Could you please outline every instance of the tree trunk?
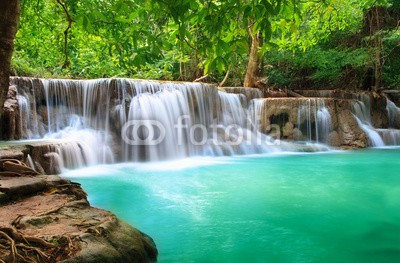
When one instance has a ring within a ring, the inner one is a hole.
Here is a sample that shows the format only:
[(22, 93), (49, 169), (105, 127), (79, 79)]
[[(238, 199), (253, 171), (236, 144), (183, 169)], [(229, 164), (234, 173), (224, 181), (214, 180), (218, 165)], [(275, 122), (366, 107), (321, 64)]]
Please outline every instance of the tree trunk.
[[(3, 120), (3, 106), (6, 99), (9, 86), (9, 81), (11, 60), (13, 49), (14, 44), (14, 39), (17, 29), (20, 9), (19, 0), (0, 0), (0, 8), (1, 12), (0, 19), (0, 119)], [(3, 137), (4, 122), (1, 122), (0, 133), (0, 137)]]
[(258, 74), (259, 72), (259, 68), (261, 57), (260, 59), (259, 49), (261, 42), (260, 34), (258, 33), (254, 35), (252, 33), (252, 27), (250, 27), (250, 33), (252, 40), (249, 57), (249, 60), (246, 72), (244, 83), (244, 87), (254, 87), (256, 83)]
[(378, 7), (375, 7), (376, 32), (375, 35), (375, 81), (373, 89), (376, 93), (380, 88), (382, 73), (382, 66), (383, 68), (382, 60), (382, 56), (381, 52), (383, 51), (383, 44), (381, 35), (380, 30), (381, 26), (380, 25), (380, 20), (379, 11)]

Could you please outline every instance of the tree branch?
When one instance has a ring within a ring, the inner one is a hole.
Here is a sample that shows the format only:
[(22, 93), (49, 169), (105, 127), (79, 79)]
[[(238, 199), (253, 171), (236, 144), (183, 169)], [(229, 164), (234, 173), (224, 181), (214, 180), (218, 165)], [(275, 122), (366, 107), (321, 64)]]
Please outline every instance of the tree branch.
[(194, 80), (193, 82), (199, 82), (204, 79), (208, 77), (210, 75), (207, 74), (203, 76)]
[(70, 63), (68, 55), (68, 35), (74, 21), (71, 16), (65, 3), (60, 0), (57, 0), (57, 2), (63, 9), (66, 15), (67, 19), (68, 25), (64, 32), (64, 47), (65, 61), (63, 66), (62, 67), (62, 68), (66, 68), (69, 67)]
[(231, 66), (230, 64), (224, 78), (219, 85), (219, 87), (222, 87), (225, 83), (228, 78), (230, 72)]

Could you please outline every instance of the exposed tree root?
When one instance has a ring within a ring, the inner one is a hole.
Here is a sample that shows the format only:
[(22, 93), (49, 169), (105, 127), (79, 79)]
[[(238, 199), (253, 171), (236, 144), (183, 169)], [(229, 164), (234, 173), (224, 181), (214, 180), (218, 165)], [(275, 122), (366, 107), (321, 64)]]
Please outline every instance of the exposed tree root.
[(56, 262), (70, 257), (79, 250), (79, 242), (75, 242), (69, 237), (61, 237), (54, 240), (57, 244), (52, 244), (41, 238), (25, 235), (10, 227), (0, 227), (0, 256), (1, 258), (0, 263), (7, 262), (13, 263), (22, 262), (26, 263), (35, 262)]

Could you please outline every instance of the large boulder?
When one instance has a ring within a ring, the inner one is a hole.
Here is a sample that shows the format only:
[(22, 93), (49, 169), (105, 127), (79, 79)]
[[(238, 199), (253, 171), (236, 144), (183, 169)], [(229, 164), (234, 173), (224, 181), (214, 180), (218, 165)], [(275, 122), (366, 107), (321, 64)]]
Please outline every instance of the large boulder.
[[(17, 261), (34, 262), (93, 263), (98, 262), (130, 262), (139, 263), (156, 262), (158, 251), (153, 241), (150, 237), (124, 222), (120, 220), (111, 212), (91, 207), (80, 185), (56, 176), (27, 176), (7, 177), (0, 175), (1, 190), (0, 195), (0, 240), (2, 244), (0, 248), (0, 258), (7, 262), (12, 262), (16, 254), (22, 256)], [(13, 242), (20, 245), (13, 247)]]

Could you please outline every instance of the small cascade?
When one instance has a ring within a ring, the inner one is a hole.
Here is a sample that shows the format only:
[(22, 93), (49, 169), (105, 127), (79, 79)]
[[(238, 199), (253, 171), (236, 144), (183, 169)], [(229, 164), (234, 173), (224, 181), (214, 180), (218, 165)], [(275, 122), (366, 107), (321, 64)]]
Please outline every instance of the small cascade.
[(249, 113), (257, 130), (267, 134), (274, 133), (273, 137), (281, 138), (294, 141), (300, 141), (313, 144), (323, 144), (327, 143), (329, 134), (332, 130), (331, 119), (331, 114), (325, 104), (325, 99), (311, 98), (303, 98), (299, 99), (289, 98), (272, 98), (268, 99), (255, 99), (250, 106)]
[(32, 158), (30, 154), (28, 154), (26, 158), (26, 162), (29, 167), (33, 169), (35, 169), (35, 166)]
[[(30, 131), (30, 116), (29, 118), (30, 110), (30, 105), (26, 96), (18, 95), (17, 94), (17, 99), (18, 103), (20, 120), (19, 127), (20, 131)], [(30, 138), (33, 136), (31, 135), (23, 134), (22, 137), (26, 137)]]
[[(136, 125), (141, 126), (136, 130), (125, 130), (131, 134), (122, 134), (132, 139), (132, 144), (125, 143), (123, 156), (125, 160), (141, 161), (142, 160), (153, 160), (174, 159), (192, 155), (194, 154), (194, 150), (189, 143), (190, 134), (187, 130), (179, 129), (177, 122), (181, 121), (182, 126), (186, 126), (190, 127), (196, 121), (191, 114), (191, 107), (194, 111), (194, 105), (189, 105), (186, 96), (190, 96), (194, 94), (187, 94), (177, 89), (167, 88), (155, 94), (147, 93), (140, 94), (132, 98), (129, 108), (126, 124), (132, 123), (132, 129)], [(211, 118), (205, 111), (200, 109), (198, 118), (200, 122), (204, 123)], [(202, 102), (196, 101), (196, 105)], [(135, 142), (135, 136), (139, 137)], [(156, 140), (161, 139), (159, 142)]]
[(218, 138), (217, 142), (223, 145), (225, 149), (229, 148), (226, 142), (230, 142), (231, 153), (251, 154), (271, 152), (279, 150), (283, 150), (283, 145), (278, 136), (269, 136), (260, 132), (257, 124), (260, 118), (261, 108), (256, 106), (258, 99), (251, 99), (248, 108), (243, 107), (243, 98), (244, 94), (233, 94), (219, 91), (220, 106), (222, 115), (218, 119), (217, 128), (213, 132), (213, 137)]
[(388, 113), (389, 128), (395, 128), (400, 129), (400, 107), (397, 107), (395, 103), (394, 103), (388, 99), (387, 100), (387, 105), (386, 109)]
[[(85, 144), (83, 139), (78, 142), (76, 141), (69, 141), (62, 144), (56, 147), (55, 153), (57, 153), (58, 157), (58, 164), (60, 168), (67, 168), (69, 169), (82, 167), (86, 166), (93, 165), (100, 163), (98, 156), (97, 156), (99, 152), (102, 152), (102, 149), (96, 152), (97, 147), (91, 148), (96, 145)], [(110, 158), (110, 163), (112, 160)]]
[(355, 94), (354, 96), (355, 100), (351, 103), (353, 113), (357, 121), (359, 126), (367, 135), (369, 139), (370, 145), (374, 147), (381, 147), (385, 145), (385, 144), (381, 137), (377, 131), (372, 125), (371, 116), (370, 99), (368, 95), (363, 93), (364, 94)]
[(260, 89), (247, 87), (220, 87), (221, 90), (227, 93), (238, 94), (245, 107), (248, 107), (253, 99), (258, 99), (263, 97), (263, 93)]
[(371, 115), (371, 108), (370, 104), (371, 104), (369, 95), (364, 93), (360, 93), (362, 94), (354, 94), (353, 96), (354, 100), (352, 104), (352, 108), (353, 114), (355, 114), (360, 121), (369, 125), (372, 126)]
[(356, 119), (360, 128), (366, 133), (369, 139), (370, 143), (371, 146), (376, 147), (380, 147), (385, 146), (385, 143), (380, 135), (376, 129), (369, 123), (363, 122), (359, 119), (357, 115), (356, 114)]
[(378, 132), (382, 138), (385, 143), (385, 145), (400, 145), (400, 107), (397, 107), (393, 102), (388, 99), (386, 100), (387, 104), (387, 105), (386, 109), (388, 114), (388, 123), (389, 129), (378, 129)]
[(306, 141), (310, 142), (314, 141), (317, 143), (326, 143), (330, 131), (331, 121), (331, 117), (328, 109), (327, 109), (323, 100), (315, 98), (308, 98), (310, 99), (301, 100), (299, 101), (298, 114), (297, 126), (304, 136)]
[(394, 103), (387, 99), (387, 106), (386, 108), (388, 113), (389, 129), (376, 129), (373, 125), (371, 119), (371, 115), (370, 98), (368, 94), (358, 94), (353, 96), (355, 99), (352, 104), (352, 111), (360, 127), (367, 135), (369, 139), (371, 146), (375, 147), (379, 147), (391, 145), (400, 145), (400, 130), (393, 129), (399, 127), (398, 123), (400, 119), (400, 110)]
[(377, 131), (379, 135), (382, 139), (385, 145), (400, 145), (400, 130), (396, 129), (377, 129)]

